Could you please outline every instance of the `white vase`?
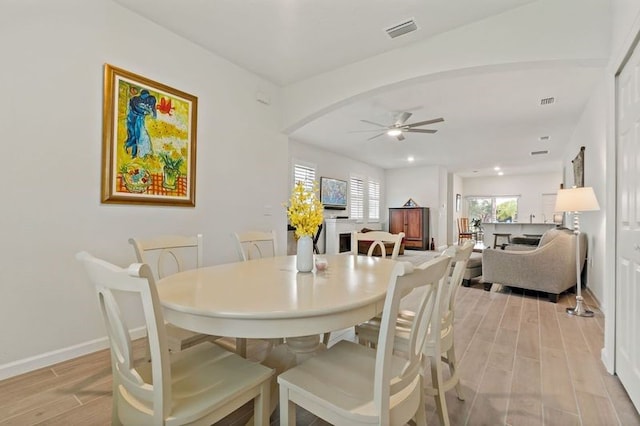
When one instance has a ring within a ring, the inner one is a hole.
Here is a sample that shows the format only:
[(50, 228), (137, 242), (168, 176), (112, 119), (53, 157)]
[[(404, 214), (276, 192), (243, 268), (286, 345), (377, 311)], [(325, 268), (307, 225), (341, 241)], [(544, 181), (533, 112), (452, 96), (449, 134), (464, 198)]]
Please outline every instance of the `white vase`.
[(311, 272), (313, 268), (313, 244), (311, 236), (304, 236), (299, 238), (297, 242), (296, 263), (297, 270), (300, 272)]

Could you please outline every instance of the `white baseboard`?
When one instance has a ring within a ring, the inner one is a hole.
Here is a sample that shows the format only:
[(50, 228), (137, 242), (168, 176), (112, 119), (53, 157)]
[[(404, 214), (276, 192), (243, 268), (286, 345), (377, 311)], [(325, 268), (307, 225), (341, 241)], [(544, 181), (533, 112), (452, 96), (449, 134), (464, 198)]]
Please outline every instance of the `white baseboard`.
[[(84, 355), (108, 348), (109, 344), (106, 335), (105, 337), (93, 340), (31, 357), (11, 362), (0, 366), (0, 380), (2, 380), (32, 371)], [(130, 330), (131, 339), (137, 339), (146, 336), (146, 327), (144, 326)]]

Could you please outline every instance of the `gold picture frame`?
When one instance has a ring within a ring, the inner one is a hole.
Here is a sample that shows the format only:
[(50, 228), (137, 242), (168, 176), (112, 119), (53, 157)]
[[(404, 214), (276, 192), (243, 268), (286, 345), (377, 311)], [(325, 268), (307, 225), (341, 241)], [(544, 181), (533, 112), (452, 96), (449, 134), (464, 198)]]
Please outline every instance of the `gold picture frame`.
[(104, 72), (102, 174), (102, 203), (145, 204), (195, 207), (196, 163), (197, 97), (114, 66), (105, 63)]

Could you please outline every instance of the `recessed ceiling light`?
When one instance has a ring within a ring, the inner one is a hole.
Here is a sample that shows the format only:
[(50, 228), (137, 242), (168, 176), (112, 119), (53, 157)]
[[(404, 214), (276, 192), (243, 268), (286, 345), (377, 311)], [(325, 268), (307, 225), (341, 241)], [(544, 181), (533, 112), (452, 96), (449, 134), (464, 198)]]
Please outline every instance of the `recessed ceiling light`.
[(409, 156), (407, 159), (408, 162), (413, 162), (415, 160), (413, 156)]
[(386, 133), (390, 136), (398, 136), (403, 133), (402, 132), (400, 129), (391, 129)]
[(501, 171), (497, 174), (500, 176), (503, 176), (504, 174), (505, 173)]
[(498, 166), (494, 167), (495, 172), (496, 171), (499, 171), (501, 169), (499, 168), (501, 167)]

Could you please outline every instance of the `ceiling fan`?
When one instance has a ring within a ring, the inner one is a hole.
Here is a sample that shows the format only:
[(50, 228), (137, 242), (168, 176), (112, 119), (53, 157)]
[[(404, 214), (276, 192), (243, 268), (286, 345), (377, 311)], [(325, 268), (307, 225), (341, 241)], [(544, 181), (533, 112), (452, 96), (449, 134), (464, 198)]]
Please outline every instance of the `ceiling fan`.
[(394, 124), (388, 125), (384, 125), (367, 120), (359, 120), (365, 123), (371, 124), (379, 127), (378, 129), (364, 130), (367, 131), (381, 131), (383, 132), (367, 139), (367, 140), (371, 140), (383, 135), (386, 134), (390, 136), (395, 137), (400, 141), (405, 140), (404, 133), (430, 133), (432, 134), (437, 132), (437, 130), (431, 129), (421, 129), (415, 128), (444, 121), (442, 117), (424, 121), (412, 123), (405, 123), (413, 114), (409, 112), (402, 112), (396, 120)]

